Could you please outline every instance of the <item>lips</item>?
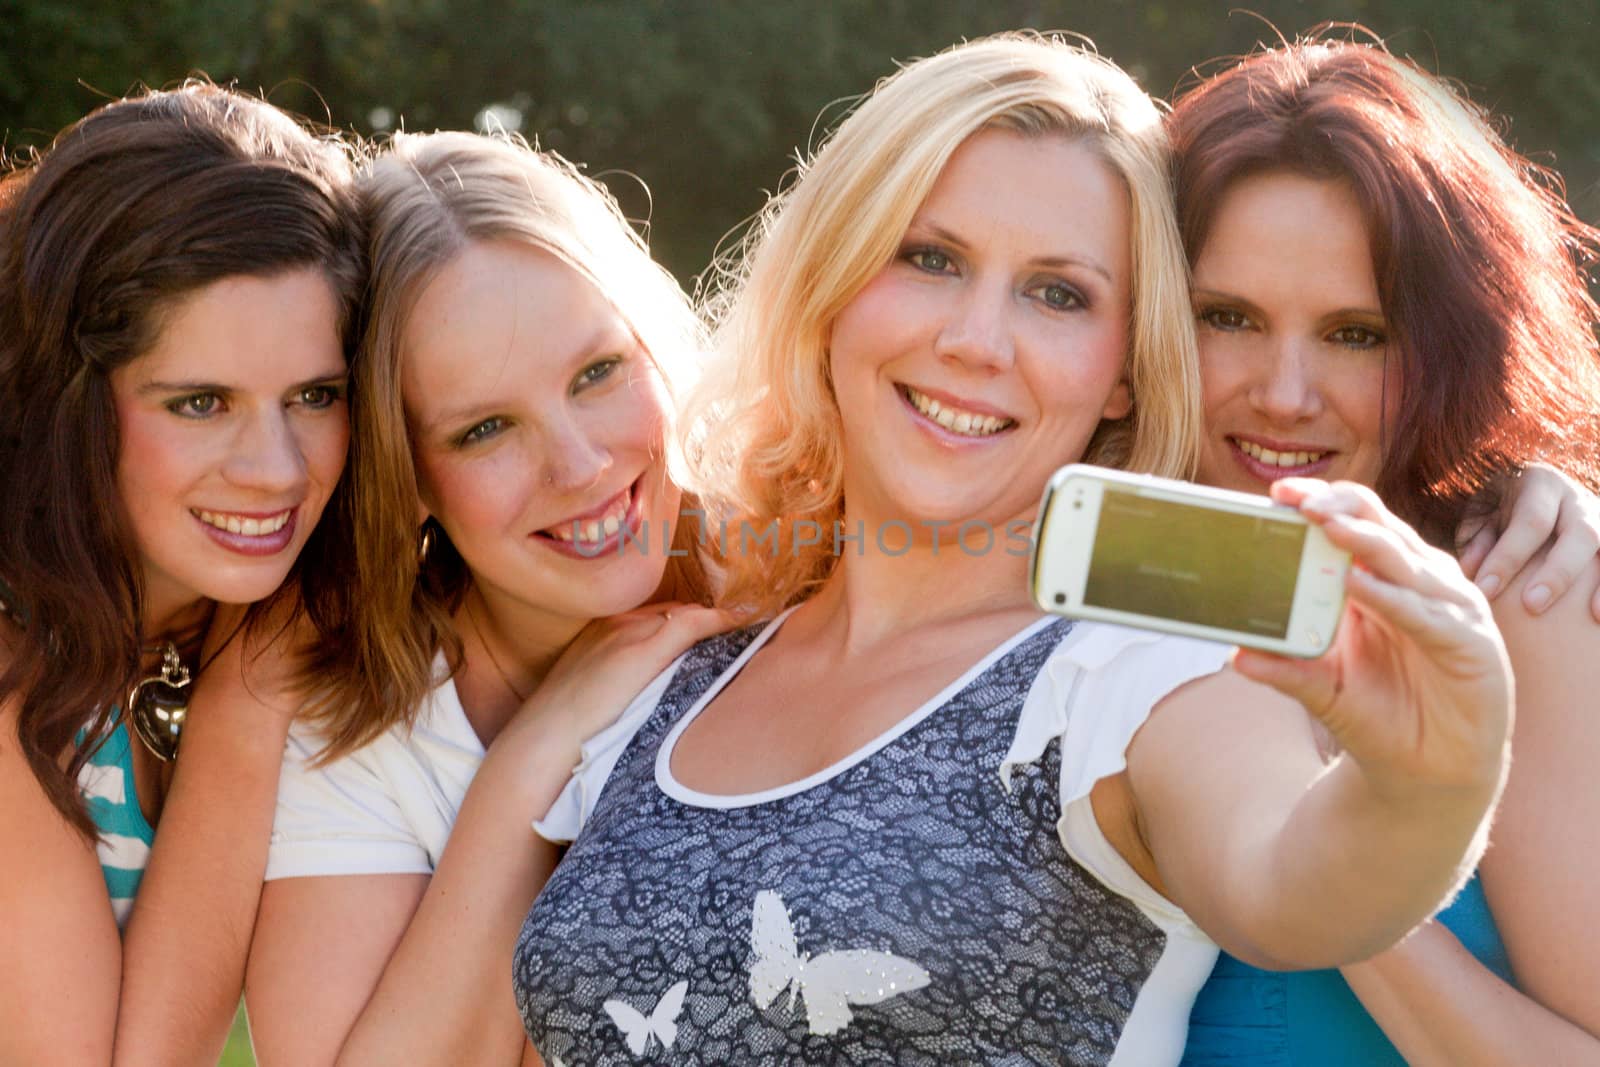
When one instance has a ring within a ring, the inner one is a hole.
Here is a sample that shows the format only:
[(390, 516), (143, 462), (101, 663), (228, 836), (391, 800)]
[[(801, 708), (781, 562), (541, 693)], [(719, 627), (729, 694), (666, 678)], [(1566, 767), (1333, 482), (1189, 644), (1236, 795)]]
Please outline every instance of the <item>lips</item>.
[(547, 546), (566, 555), (589, 559), (603, 555), (616, 546), (624, 529), (636, 536), (639, 525), (639, 479), (598, 506), (535, 532), (533, 536)]
[(978, 439), (992, 437), (1015, 426), (1015, 420), (1000, 414), (982, 411), (953, 400), (936, 398), (902, 383), (897, 387), (902, 397), (916, 412), (945, 431), (960, 437)]
[(1256, 480), (1268, 484), (1281, 478), (1293, 476), (1320, 476), (1325, 474), (1339, 452), (1291, 442), (1274, 442), (1270, 445), (1230, 435), (1226, 440), (1236, 464)]
[(202, 522), (219, 530), (250, 537), (269, 535), (278, 531), (288, 522), (293, 513), (293, 508), (266, 515), (210, 511), (203, 509), (191, 509), (191, 513)]
[(1235, 438), (1231, 439), (1236, 446), (1247, 455), (1264, 465), (1289, 468), (1302, 467), (1321, 460), (1327, 454), (1327, 450), (1286, 450), (1280, 451), (1268, 448), (1248, 440)]
[(231, 512), (206, 509), (190, 509), (191, 514), (214, 543), (235, 553), (248, 556), (272, 556), (284, 550), (292, 543), (295, 530), (298, 507), (271, 512)]

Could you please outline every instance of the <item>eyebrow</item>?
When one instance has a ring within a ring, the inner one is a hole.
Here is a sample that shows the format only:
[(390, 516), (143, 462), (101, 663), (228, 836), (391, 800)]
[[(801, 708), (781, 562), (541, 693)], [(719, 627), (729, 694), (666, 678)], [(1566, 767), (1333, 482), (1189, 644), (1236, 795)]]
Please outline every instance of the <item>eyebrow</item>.
[[(609, 350), (628, 351), (642, 342), (626, 327), (619, 331), (613, 329), (612, 324), (604, 323), (593, 330), (583, 343), (575, 348), (573, 357), (566, 362), (569, 369), (579, 367), (598, 353)], [(491, 413), (502, 406), (499, 401), (475, 401), (444, 411), (423, 425), (424, 432), (431, 432)]]
[[(1265, 317), (1263, 310), (1252, 301), (1232, 293), (1200, 287), (1192, 287), (1191, 292), (1191, 302), (1203, 302), (1212, 301), (1232, 304), (1258, 317)], [(1388, 324), (1387, 316), (1378, 308), (1348, 306), (1329, 311), (1318, 317), (1319, 322), (1352, 318), (1370, 319), (1382, 324)]]
[[(143, 395), (162, 393), (187, 393), (206, 392), (229, 393), (237, 391), (234, 387), (219, 382), (193, 381), (157, 381), (146, 382), (138, 388), (138, 394)], [(338, 370), (314, 376), (303, 381), (289, 385), (286, 391), (290, 392), (331, 383), (347, 381), (349, 377), (348, 370)]]
[(1253, 314), (1259, 315), (1261, 310), (1254, 302), (1236, 294), (1223, 291), (1194, 286), (1190, 290), (1191, 303), (1208, 302), (1221, 302), (1234, 305)]
[[(1073, 255), (1057, 255), (1043, 257), (1029, 261), (1042, 267), (1057, 268), (1072, 266), (1088, 270), (1103, 277), (1108, 284), (1116, 284), (1109, 269), (1098, 261), (1091, 258)], [(914, 220), (908, 231), (908, 237), (912, 230), (921, 230), (933, 237), (960, 248), (967, 248), (967, 243), (957, 234), (936, 223), (920, 222)]]

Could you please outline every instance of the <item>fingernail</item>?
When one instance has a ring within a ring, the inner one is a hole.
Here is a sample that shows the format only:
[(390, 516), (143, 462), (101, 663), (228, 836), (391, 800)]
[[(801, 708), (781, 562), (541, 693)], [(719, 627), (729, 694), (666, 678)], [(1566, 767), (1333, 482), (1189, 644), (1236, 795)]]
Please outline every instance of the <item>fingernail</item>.
[(1502, 581), (1497, 574), (1487, 574), (1479, 577), (1476, 583), (1486, 597), (1493, 597), (1500, 587)]
[(1545, 585), (1541, 584), (1530, 588), (1525, 595), (1524, 600), (1527, 607), (1534, 612), (1542, 611), (1549, 604), (1552, 594), (1550, 588)]

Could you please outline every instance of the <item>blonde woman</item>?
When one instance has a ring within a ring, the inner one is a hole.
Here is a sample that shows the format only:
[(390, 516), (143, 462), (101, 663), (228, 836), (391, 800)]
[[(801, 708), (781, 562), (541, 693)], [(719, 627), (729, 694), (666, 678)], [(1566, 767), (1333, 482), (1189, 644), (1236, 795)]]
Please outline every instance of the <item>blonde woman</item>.
[(348, 644), (325, 646), (317, 669), (329, 686), (292, 733), (246, 986), (254, 1039), (261, 1064), (518, 1062), (524, 1045), (506, 975), (517, 926), (557, 854), (529, 830), (579, 759), (579, 744), (601, 724), (584, 709), (613, 713), (680, 650), (718, 627), (719, 613), (664, 600), (697, 598), (702, 584), (695, 558), (673, 540), (681, 497), (667, 470), (672, 401), (700, 354), (698, 328), (676, 283), (654, 263), (607, 193), (560, 159), (502, 139), (446, 133), (396, 136), (358, 181), (372, 267), (352, 448), (359, 600)]
[[(1125, 75), (1103, 59), (1050, 39), (1005, 35), (913, 64), (880, 85), (761, 219), (721, 308), (718, 355), (687, 415), (702, 498), (715, 502), (729, 601), (775, 617), (764, 626), (702, 643), (653, 684), (601, 739), (541, 827), (549, 837), (578, 837), (525, 921), (514, 962), (519, 1007), (532, 1042), (551, 1063), (625, 1063), (660, 1056), (701, 1063), (1176, 1062), (1190, 1003), (1222, 943), (1249, 958), (1295, 967), (1358, 959), (1395, 942), (1469, 872), (1504, 771), (1511, 679), (1484, 600), (1455, 567), (1357, 487), (1288, 482), (1276, 490), (1360, 559), (1338, 645), (1321, 661), (1290, 662), (1199, 643), (1041, 617), (1027, 601), (1024, 558), (994, 534), (1028, 520), (1054, 467), (1081, 457), (1171, 475), (1190, 473), (1199, 436), (1194, 341), (1159, 112)], [(1298, 701), (1329, 728), (1352, 758), (1325, 769)]]

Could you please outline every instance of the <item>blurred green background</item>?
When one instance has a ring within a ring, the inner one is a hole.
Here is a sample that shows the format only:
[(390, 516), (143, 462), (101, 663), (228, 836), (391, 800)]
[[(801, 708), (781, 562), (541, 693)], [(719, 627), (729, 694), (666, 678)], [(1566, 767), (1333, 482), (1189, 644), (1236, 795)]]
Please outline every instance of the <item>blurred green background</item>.
[(12, 148), (41, 142), (96, 103), (141, 83), (164, 86), (194, 71), (264, 92), (277, 104), (364, 134), (387, 129), (469, 128), (491, 116), (605, 176), (632, 217), (652, 219), (655, 253), (687, 283), (707, 264), (720, 237), (756, 209), (814, 137), (897, 59), (924, 55), (964, 37), (1021, 26), (1083, 32), (1157, 96), (1169, 97), (1196, 64), (1247, 50), (1275, 28), (1290, 36), (1324, 20), (1360, 21), (1430, 68), (1465, 84), (1474, 99), (1506, 118), (1506, 134), (1523, 151), (1563, 172), (1579, 214), (1600, 223), (1600, 0), (1250, 0), (1253, 15), (1237, 10), (1240, 0), (985, 0), (831, 0), (825, 3), (727, 3), (710, 0), (217, 0), (0, 0), (0, 128)]
[[(964, 38), (1016, 26), (1084, 33), (1157, 96), (1168, 97), (1192, 78), (1191, 68), (1328, 20), (1362, 23), (1429, 68), (1454, 79), (1501, 118), (1501, 131), (1517, 148), (1563, 173), (1578, 213), (1600, 224), (1600, 0), (1251, 0), (1249, 15), (1233, 0), (984, 0), (830, 0), (826, 3), (602, 0), (0, 0), (0, 131), (10, 152), (41, 144), (85, 111), (142, 83), (162, 87), (195, 72), (261, 92), (278, 105), (357, 133), (501, 125), (581, 162), (610, 185), (632, 218), (650, 220), (655, 254), (690, 286), (726, 233), (750, 215), (848, 103), (902, 59), (924, 55)], [(252, 1063), (241, 1018), (222, 1062), (228, 1067)]]

